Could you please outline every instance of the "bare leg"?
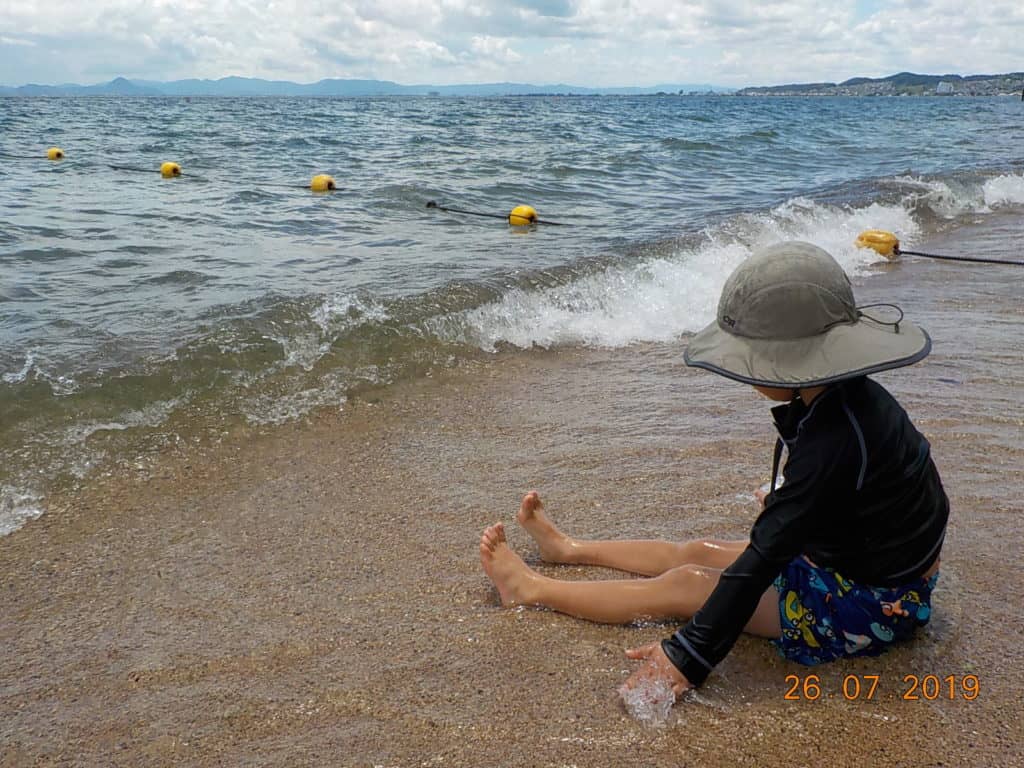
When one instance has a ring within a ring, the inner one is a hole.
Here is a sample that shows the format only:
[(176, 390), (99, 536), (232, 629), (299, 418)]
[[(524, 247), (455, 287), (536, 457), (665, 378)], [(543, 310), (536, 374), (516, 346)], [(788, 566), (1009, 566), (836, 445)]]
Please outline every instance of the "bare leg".
[(748, 540), (696, 540), (684, 542), (672, 542), (657, 540), (585, 540), (572, 538), (560, 531), (543, 511), (543, 505), (536, 491), (532, 491), (523, 498), (517, 519), (538, 545), (543, 560), (554, 563), (596, 565), (649, 576), (656, 576), (682, 565), (691, 564), (720, 569), (728, 567), (747, 546)]
[[(505, 606), (528, 605), (542, 606), (577, 617), (601, 623), (626, 623), (639, 619), (687, 619), (700, 608), (718, 583), (720, 569), (689, 564), (674, 568), (654, 578), (575, 582), (550, 579), (532, 570), (508, 547), (503, 526), (499, 523), (484, 530), (480, 542), (480, 557), (484, 569), (495, 585)], [(781, 636), (778, 592), (771, 586), (764, 594), (756, 611), (746, 626), (746, 631), (764, 637), (777, 638)]]

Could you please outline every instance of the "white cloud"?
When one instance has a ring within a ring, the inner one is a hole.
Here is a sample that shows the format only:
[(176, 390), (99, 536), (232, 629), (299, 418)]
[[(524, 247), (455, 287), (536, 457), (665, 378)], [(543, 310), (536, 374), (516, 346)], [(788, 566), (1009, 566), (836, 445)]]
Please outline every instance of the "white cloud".
[(35, 41), (8, 37), (4, 36), (0, 36), (0, 45), (21, 46), (26, 46), (31, 47), (36, 45)]
[(509, 43), (506, 39), (488, 36), (478, 36), (473, 37), (470, 42), (470, 50), (477, 59), (488, 60), (493, 63), (506, 64), (521, 62), (523, 57), (510, 47)]
[(446, 83), (503, 80), (608, 85), (702, 82), (735, 85), (844, 79), (856, 75), (880, 76), (903, 70), (937, 73), (1001, 72), (1021, 69), (1018, 42), (1024, 33), (1024, 5), (1018, 0), (893, 0), (871, 4), (872, 12), (859, 15), (850, 0), (384, 0), (98, 0), (8, 0), (0, 5), (0, 84), (18, 84), (31, 81), (99, 82), (118, 75), (155, 79), (241, 75), (309, 81), (325, 77), (380, 78), (412, 83)]

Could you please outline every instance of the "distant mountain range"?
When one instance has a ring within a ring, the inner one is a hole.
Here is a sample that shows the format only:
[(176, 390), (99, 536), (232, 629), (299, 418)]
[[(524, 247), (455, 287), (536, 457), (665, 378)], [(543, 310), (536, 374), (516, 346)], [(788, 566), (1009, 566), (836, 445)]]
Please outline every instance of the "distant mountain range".
[(262, 97), (285, 96), (342, 97), (406, 95), (440, 96), (579, 95), (622, 95), (712, 93), (745, 96), (872, 96), (968, 95), (979, 96), (1020, 94), (1024, 88), (1024, 72), (995, 75), (926, 75), (904, 72), (882, 78), (855, 77), (840, 83), (823, 82), (751, 87), (736, 90), (705, 84), (664, 84), (647, 87), (584, 87), (565, 84), (537, 85), (522, 83), (502, 83), (447, 85), (404, 85), (390, 81), (357, 79), (326, 79), (310, 84), (232, 76), (219, 79), (188, 79), (167, 82), (118, 78), (106, 83), (91, 85), (66, 84), (58, 85), (29, 84), (15, 87), (0, 86), (0, 96), (110, 96), (133, 97)]
[(215, 80), (203, 79), (189, 79), (166, 82), (134, 80), (119, 77), (107, 83), (86, 86), (74, 84), (50, 85), (29, 84), (16, 87), (0, 86), (0, 96), (135, 96), (139, 97), (220, 96), (232, 97), (249, 96), (377, 96), (400, 95), (484, 96), (563, 94), (580, 95), (635, 95), (661, 93), (728, 92), (732, 90), (704, 84), (668, 84), (649, 87), (621, 87), (593, 88), (559, 84), (542, 86), (517, 83), (474, 84), (441, 86), (437, 85), (404, 85), (389, 81), (348, 79), (326, 79), (310, 84), (239, 77), (227, 77)]

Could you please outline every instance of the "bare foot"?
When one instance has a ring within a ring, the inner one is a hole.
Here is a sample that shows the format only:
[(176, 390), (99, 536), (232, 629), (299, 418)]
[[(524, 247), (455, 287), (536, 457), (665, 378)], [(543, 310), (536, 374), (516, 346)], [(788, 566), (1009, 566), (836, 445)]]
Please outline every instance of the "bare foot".
[(481, 537), (479, 546), (481, 563), (485, 571), (498, 590), (503, 605), (507, 607), (536, 604), (533, 594), (537, 591), (533, 588), (540, 577), (531, 569), (508, 547), (503, 525), (499, 522), (485, 529)]
[(573, 540), (560, 531), (546, 515), (543, 510), (543, 505), (536, 491), (531, 491), (524, 496), (517, 517), (518, 523), (525, 528), (538, 545), (543, 560), (554, 563), (572, 563)]

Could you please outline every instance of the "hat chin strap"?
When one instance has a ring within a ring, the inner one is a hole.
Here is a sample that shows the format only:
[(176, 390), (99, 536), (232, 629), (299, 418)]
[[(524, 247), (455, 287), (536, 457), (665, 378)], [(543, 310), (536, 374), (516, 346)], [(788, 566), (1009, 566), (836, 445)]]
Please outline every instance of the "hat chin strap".
[[(895, 333), (900, 333), (900, 323), (904, 317), (904, 312), (900, 306), (892, 303), (875, 303), (860, 306), (856, 308), (858, 318), (862, 318), (880, 325), (893, 327)], [(880, 319), (862, 311), (865, 309), (874, 308), (884, 307), (894, 309), (898, 314), (897, 320), (889, 321)]]
[(779, 469), (780, 462), (784, 445), (782, 438), (778, 437), (774, 449), (772, 471), (769, 494), (774, 493), (776, 489), (776, 485)]
[[(774, 493), (776, 486), (779, 469), (784, 446), (784, 442), (781, 437), (778, 437), (774, 448), (773, 457), (770, 487), (769, 493)], [(799, 387), (793, 387), (790, 401), (790, 405), (801, 399)]]

